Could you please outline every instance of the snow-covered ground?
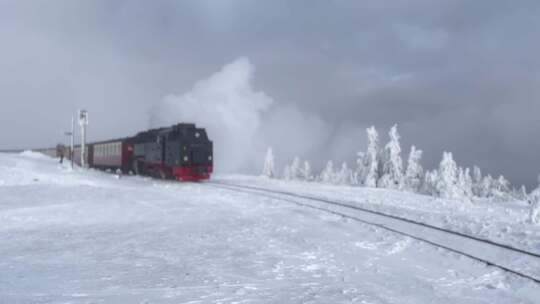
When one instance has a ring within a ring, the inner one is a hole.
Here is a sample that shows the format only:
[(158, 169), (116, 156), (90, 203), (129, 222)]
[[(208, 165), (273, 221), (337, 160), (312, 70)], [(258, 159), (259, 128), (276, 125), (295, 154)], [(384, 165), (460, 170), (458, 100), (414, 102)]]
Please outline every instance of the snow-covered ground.
[[(538, 285), (468, 259), (398, 235), (325, 213), (271, 199), (219, 189), (203, 184), (184, 184), (133, 177), (116, 178), (112, 175), (92, 170), (72, 170), (47, 157), (31, 153), (16, 155), (0, 154), (0, 303), (329, 303), (538, 303), (540, 293)], [(526, 206), (520, 204), (494, 205), (479, 203), (463, 206), (456, 202), (435, 200), (427, 197), (384, 190), (326, 186), (302, 183), (286, 183), (242, 176), (223, 176), (219, 180), (286, 189), (322, 196), (341, 198), (415, 218), (486, 235), (533, 249), (539, 249), (539, 229), (525, 222)]]
[(287, 181), (240, 175), (218, 176), (217, 181), (284, 191), (345, 202), (372, 210), (377, 211), (426, 223), (439, 227), (477, 236), (540, 254), (540, 225), (530, 223), (530, 205), (525, 201), (502, 202), (493, 202), (485, 200), (477, 200), (472, 203), (438, 198), (401, 191), (385, 189), (331, 185), (312, 182), (292, 181)]

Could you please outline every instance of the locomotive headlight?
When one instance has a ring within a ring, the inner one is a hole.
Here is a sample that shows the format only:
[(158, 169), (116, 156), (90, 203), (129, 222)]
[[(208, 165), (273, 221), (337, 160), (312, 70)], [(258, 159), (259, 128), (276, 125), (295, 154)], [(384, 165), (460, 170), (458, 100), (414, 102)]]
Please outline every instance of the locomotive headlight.
[(188, 156), (184, 156), (183, 159), (186, 163), (188, 160)]
[(212, 156), (208, 156), (208, 160), (211, 161), (212, 161)]
[(198, 132), (196, 132), (195, 135), (196, 138), (199, 138), (200, 137), (200, 133)]

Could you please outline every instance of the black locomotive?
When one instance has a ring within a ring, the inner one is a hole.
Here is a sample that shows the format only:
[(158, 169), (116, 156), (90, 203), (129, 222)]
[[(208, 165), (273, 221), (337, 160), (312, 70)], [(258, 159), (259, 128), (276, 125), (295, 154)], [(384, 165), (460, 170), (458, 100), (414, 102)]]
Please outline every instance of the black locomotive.
[(133, 147), (133, 156), (132, 166), (135, 173), (155, 175), (162, 178), (173, 177), (180, 180), (195, 180), (208, 179), (213, 170), (213, 143), (209, 140), (205, 129), (198, 128), (193, 124), (186, 124), (184, 123), (165, 128), (154, 129), (139, 133), (129, 140)]

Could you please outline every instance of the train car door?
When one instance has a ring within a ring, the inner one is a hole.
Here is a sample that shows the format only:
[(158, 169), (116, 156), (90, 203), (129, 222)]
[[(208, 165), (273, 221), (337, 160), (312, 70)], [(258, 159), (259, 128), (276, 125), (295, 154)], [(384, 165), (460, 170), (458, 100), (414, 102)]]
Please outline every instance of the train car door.
[(161, 135), (159, 135), (158, 138), (158, 144), (160, 151), (160, 153), (161, 163), (164, 164), (166, 163), (166, 140), (165, 136)]

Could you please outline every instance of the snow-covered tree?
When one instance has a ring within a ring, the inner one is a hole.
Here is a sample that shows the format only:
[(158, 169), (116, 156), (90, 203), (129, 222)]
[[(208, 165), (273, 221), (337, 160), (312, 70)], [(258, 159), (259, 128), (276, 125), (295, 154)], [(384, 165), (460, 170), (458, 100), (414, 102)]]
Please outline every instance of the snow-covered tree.
[(358, 152), (357, 155), (357, 159), (356, 161), (357, 167), (353, 175), (353, 179), (352, 183), (356, 185), (364, 185), (364, 184), (368, 169), (368, 160), (365, 152)]
[(409, 155), (408, 159), (407, 168), (405, 174), (404, 188), (409, 191), (415, 192), (419, 192), (422, 184), (423, 178), (423, 169), (420, 162), (422, 155), (422, 150), (417, 150), (415, 146), (412, 146)]
[(467, 201), (471, 201), (473, 197), (472, 183), (472, 179), (470, 175), (470, 171), (469, 168), (464, 169), (460, 167), (458, 170), (458, 181), (457, 186), (460, 193), (459, 194), (463, 199)]
[(368, 187), (376, 187), (379, 176), (379, 147), (378, 134), (374, 126), (366, 129), (368, 137), (368, 146), (366, 154), (366, 172), (364, 180), (364, 185)]
[(335, 174), (333, 166), (333, 162), (331, 160), (329, 160), (326, 166), (321, 173), (319, 177), (319, 180), (324, 183), (333, 183), (335, 180)]
[(489, 175), (484, 176), (482, 179), (481, 185), (479, 187), (479, 194), (478, 196), (482, 198), (488, 198), (490, 197), (492, 193), (492, 189), (494, 182), (494, 181), (491, 175), (487, 174)]
[(273, 178), (276, 176), (275, 171), (275, 167), (273, 151), (271, 147), (269, 147), (267, 151), (264, 163), (263, 171), (262, 172), (262, 176), (268, 177), (269, 178)]
[(340, 171), (336, 174), (336, 178), (335, 182), (338, 184), (346, 185), (350, 185), (352, 182), (353, 178), (353, 174), (352, 170), (349, 169), (346, 162), (343, 162)]
[(292, 180), (297, 180), (301, 179), (302, 176), (300, 159), (297, 157), (296, 156), (293, 160), (292, 164), (290, 166), (290, 176)]
[(482, 178), (482, 182), (478, 187), (477, 196), (481, 198), (486, 198), (492, 201), (499, 201), (497, 202), (509, 201), (515, 199), (509, 181), (501, 175), (498, 179), (493, 179), (491, 175), (488, 174)]
[(512, 200), (511, 188), (510, 183), (504, 176), (500, 175), (498, 179), (493, 182), (491, 186), (489, 197), (492, 200), (501, 202), (505, 201), (509, 201)]
[(474, 184), (475, 183), (481, 183), (482, 181), (482, 175), (481, 170), (478, 166), (474, 166), (473, 168), (473, 172), (472, 176)]
[(528, 200), (530, 204), (530, 222), (534, 224), (540, 224), (540, 185), (539, 187), (531, 192), (528, 197)]
[(304, 161), (303, 167), (301, 171), (301, 175), (303, 180), (307, 181), (311, 181), (313, 179), (311, 171), (311, 167), (308, 161)]
[(386, 188), (397, 189), (401, 189), (403, 186), (403, 167), (401, 155), (401, 149), (399, 140), (400, 136), (397, 130), (397, 125), (395, 125), (390, 129), (389, 134), (390, 141), (386, 145), (384, 150), (385, 160), (383, 164), (383, 170), (381, 178), (379, 180), (379, 187)]
[(436, 169), (432, 171), (427, 171), (424, 176), (424, 180), (420, 192), (426, 194), (438, 197), (439, 195), (437, 188), (438, 177), (438, 173)]
[(443, 158), (439, 166), (439, 177), (437, 183), (437, 190), (441, 198), (452, 199), (462, 199), (462, 192), (458, 185), (458, 170), (456, 162), (453, 159), (452, 152), (443, 152)]
[(479, 167), (475, 166), (473, 168), (472, 181), (473, 179), (473, 192), (474, 196), (481, 197), (482, 197), (482, 185), (483, 179), (481, 171)]
[(521, 187), (517, 189), (515, 188), (512, 189), (512, 197), (517, 200), (522, 201), (527, 201), (528, 197), (527, 191), (525, 186), (523, 184)]

